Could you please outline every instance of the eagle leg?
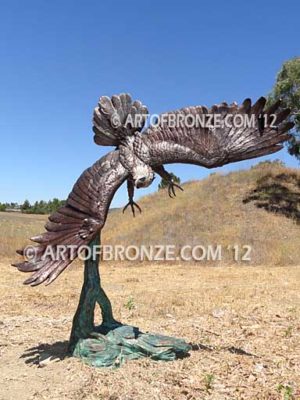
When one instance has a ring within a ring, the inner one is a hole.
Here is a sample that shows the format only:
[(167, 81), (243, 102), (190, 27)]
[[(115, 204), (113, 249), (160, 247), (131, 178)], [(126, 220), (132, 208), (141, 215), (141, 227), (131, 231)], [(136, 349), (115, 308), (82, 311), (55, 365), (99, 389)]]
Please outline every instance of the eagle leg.
[(132, 179), (133, 178), (128, 178), (127, 181), (127, 187), (129, 200), (128, 202), (123, 209), (123, 213), (125, 212), (128, 207), (129, 206), (130, 206), (134, 217), (135, 217), (135, 207), (139, 210), (140, 214), (142, 211), (139, 205), (133, 200), (134, 194), (134, 183)]

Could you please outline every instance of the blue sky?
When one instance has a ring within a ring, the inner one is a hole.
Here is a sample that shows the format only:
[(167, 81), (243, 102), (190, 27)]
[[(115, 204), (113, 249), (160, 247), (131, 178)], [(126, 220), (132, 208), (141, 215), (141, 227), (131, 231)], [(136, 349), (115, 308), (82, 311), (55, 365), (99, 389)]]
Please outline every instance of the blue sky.
[[(3, 0), (0, 4), (0, 130), (1, 134), (0, 173), (0, 202), (48, 199), (55, 197), (66, 198), (76, 180), (83, 170), (92, 164), (110, 149), (94, 145), (91, 127), (92, 111), (100, 95), (128, 92), (145, 103), (153, 114), (190, 105), (204, 104), (209, 105), (222, 101), (240, 101), (247, 97), (257, 98), (271, 90), (277, 72), (284, 61), (300, 54), (299, 1), (235, 1), (227, 2), (216, 0), (212, 2), (196, 1), (118, 1), (104, 2), (96, 1), (56, 0)], [(212, 171), (188, 165), (173, 165), (167, 168), (181, 177), (182, 181), (202, 178)], [(126, 188), (122, 187), (114, 199), (113, 206), (121, 206), (127, 202)], [(290, 166), (298, 166), (298, 162), (283, 151), (269, 158), (280, 158)], [(239, 168), (248, 168), (255, 160), (222, 167), (224, 172)], [(136, 198), (157, 189), (158, 178), (152, 188), (136, 191)]]

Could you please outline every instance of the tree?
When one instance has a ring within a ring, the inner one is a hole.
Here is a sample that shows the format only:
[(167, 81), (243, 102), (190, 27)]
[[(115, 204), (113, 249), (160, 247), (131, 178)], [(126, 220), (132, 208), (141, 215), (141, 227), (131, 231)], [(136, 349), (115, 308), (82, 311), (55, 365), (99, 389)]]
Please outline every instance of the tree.
[[(164, 180), (166, 179), (161, 179), (161, 181), (159, 185), (158, 184), (158, 189), (160, 190), (168, 187), (169, 185), (168, 181)], [(179, 185), (180, 183), (180, 178), (175, 175), (176, 174), (171, 173), (170, 174), (172, 178), (173, 182)]]
[(53, 200), (49, 200), (47, 206), (49, 214), (50, 213), (54, 212), (59, 208), (65, 204), (65, 201), (54, 198)]
[(297, 57), (285, 62), (282, 67), (277, 76), (275, 84), (271, 93), (268, 99), (268, 103), (271, 104), (282, 98), (283, 106), (288, 107), (292, 110), (292, 118), (295, 123), (295, 128), (291, 131), (292, 137), (288, 144), (288, 152), (299, 160), (300, 160), (300, 57)]
[(30, 210), (31, 206), (29, 201), (26, 199), (22, 205), (21, 208), (22, 212), (26, 212), (26, 211)]

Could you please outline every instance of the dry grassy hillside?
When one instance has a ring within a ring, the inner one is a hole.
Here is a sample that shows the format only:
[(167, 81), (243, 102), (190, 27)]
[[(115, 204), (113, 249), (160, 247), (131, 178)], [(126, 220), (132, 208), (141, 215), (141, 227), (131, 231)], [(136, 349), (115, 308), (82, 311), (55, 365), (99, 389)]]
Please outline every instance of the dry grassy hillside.
[(134, 218), (128, 210), (124, 216), (120, 210), (110, 215), (102, 237), (103, 243), (122, 244), (169, 244), (179, 246), (187, 244), (196, 245), (200, 244), (205, 246), (221, 244), (224, 250), (221, 263), (233, 263), (233, 253), (227, 250), (227, 246), (239, 245), (240, 249), (245, 245), (252, 246), (251, 259), (250, 264), (259, 265), (283, 265), (300, 263), (300, 254), (299, 250), (300, 240), (299, 226), (300, 218), (300, 171), (286, 168), (277, 163), (262, 163), (249, 170), (233, 172), (225, 176), (214, 174), (203, 180), (186, 183), (183, 192), (178, 191), (176, 199), (170, 199), (165, 190), (143, 198), (139, 203), (144, 213)]
[[(253, 265), (296, 265), (300, 263), (299, 245), (300, 241), (299, 227), (300, 217), (300, 171), (286, 168), (277, 163), (262, 163), (249, 170), (234, 172), (227, 175), (213, 174), (206, 179), (184, 184), (184, 192), (178, 191), (177, 199), (170, 199), (166, 191), (162, 190), (138, 201), (144, 213), (133, 218), (129, 209), (123, 216), (121, 209), (110, 213), (102, 237), (102, 244), (140, 245), (159, 244), (175, 245), (179, 248), (184, 245), (222, 246), (222, 261), (209, 261), (215, 265), (233, 263), (233, 252), (228, 250), (228, 246), (238, 245), (243, 255), (242, 246), (247, 245), (253, 247), (250, 254), (251, 260), (246, 263)], [(0, 257), (14, 257), (16, 248), (20, 248), (27, 242), (29, 237), (43, 231), (46, 216), (0, 213)]]

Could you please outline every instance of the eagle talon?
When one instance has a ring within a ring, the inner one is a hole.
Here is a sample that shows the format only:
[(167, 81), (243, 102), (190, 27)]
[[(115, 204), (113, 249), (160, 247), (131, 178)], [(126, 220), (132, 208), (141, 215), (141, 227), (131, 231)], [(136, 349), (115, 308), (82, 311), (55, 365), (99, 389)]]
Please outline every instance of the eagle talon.
[(170, 182), (169, 180), (168, 189), (168, 193), (170, 198), (172, 198), (176, 197), (175, 188), (175, 187), (182, 191), (184, 191), (184, 189), (182, 187), (171, 180)]
[(137, 203), (132, 200), (130, 200), (125, 206), (123, 209), (123, 213), (125, 212), (128, 207), (129, 206), (130, 206), (134, 217), (135, 217), (135, 210), (134, 206), (135, 207), (140, 211), (138, 212), (142, 213), (142, 211), (140, 207)]

